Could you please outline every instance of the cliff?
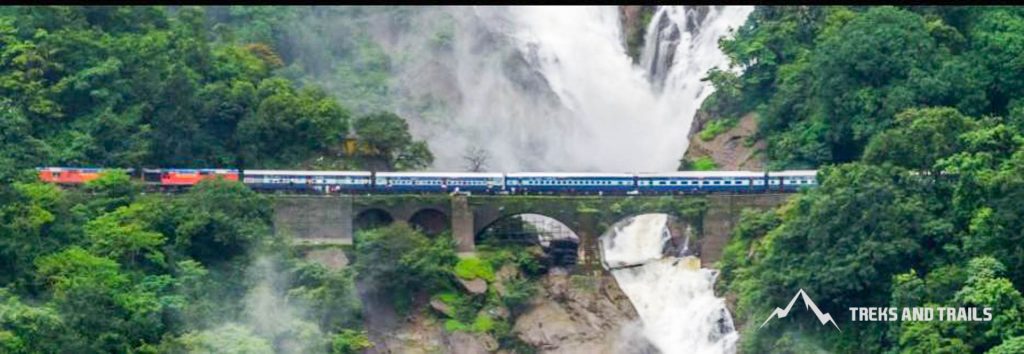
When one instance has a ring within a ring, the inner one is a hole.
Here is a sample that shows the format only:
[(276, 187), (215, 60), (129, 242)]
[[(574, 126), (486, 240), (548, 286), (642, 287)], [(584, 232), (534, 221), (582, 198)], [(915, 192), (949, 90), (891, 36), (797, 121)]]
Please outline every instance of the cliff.
[[(764, 153), (765, 144), (763, 140), (753, 140), (757, 130), (757, 114), (752, 112), (744, 115), (734, 122), (726, 123), (722, 117), (714, 117), (703, 110), (699, 110), (694, 117), (688, 137), (689, 146), (682, 160), (692, 163), (702, 160), (714, 162), (714, 169), (721, 170), (762, 170), (765, 164)], [(708, 134), (714, 132), (705, 132), (702, 137), (702, 132), (713, 124), (719, 124), (718, 129), (727, 128), (716, 134)], [(711, 123), (718, 119), (719, 123)]]

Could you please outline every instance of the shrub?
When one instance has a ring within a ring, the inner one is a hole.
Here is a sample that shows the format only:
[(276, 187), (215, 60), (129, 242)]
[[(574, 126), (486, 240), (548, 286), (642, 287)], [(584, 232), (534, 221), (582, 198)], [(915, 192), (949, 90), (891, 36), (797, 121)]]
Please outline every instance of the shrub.
[(492, 283), (495, 279), (495, 273), (490, 262), (476, 257), (467, 257), (459, 260), (454, 269), (455, 275), (460, 278), (470, 280), (480, 278)]
[(701, 140), (705, 141), (709, 141), (733, 127), (736, 123), (736, 119), (716, 119), (718, 120), (713, 120), (707, 123), (702, 131), (698, 135)]

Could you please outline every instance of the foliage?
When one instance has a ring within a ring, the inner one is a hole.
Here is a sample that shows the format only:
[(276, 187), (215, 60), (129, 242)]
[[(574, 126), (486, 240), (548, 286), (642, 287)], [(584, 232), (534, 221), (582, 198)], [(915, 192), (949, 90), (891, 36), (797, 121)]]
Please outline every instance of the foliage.
[(756, 8), (746, 24), (738, 29), (735, 36), (722, 42), (722, 48), (736, 66), (745, 68), (739, 76), (721, 70), (709, 72), (708, 79), (717, 89), (704, 107), (717, 116), (731, 116), (758, 111), (761, 136), (767, 139), (769, 159), (777, 167), (808, 167), (833, 162), (848, 162), (859, 158), (872, 137), (898, 123), (897, 114), (911, 108), (950, 106), (967, 115), (1005, 114), (1013, 108), (1012, 96), (1024, 87), (1005, 74), (1018, 69), (1010, 58), (1017, 54), (1021, 37), (1013, 31), (1024, 23), (1021, 12), (1004, 8), (952, 8), (939, 11), (929, 7), (847, 7), (766, 6)]
[(305, 263), (298, 266), (295, 272), (296, 278), (293, 282), (293, 288), (288, 291), (288, 297), (293, 298), (305, 305), (300, 307), (308, 309), (318, 318), (320, 327), (330, 331), (336, 330), (347, 331), (351, 328), (357, 328), (361, 326), (362, 314), (362, 308), (358, 295), (355, 291), (354, 272), (348, 268), (337, 271), (327, 270), (324, 266), (314, 263)]
[(759, 116), (759, 137), (766, 140), (770, 168), (819, 168), (819, 188), (806, 192), (776, 211), (744, 215), (723, 255), (720, 287), (737, 295), (737, 318), (743, 322), (759, 319), (802, 287), (824, 310), (840, 314), (849, 306), (973, 306), (994, 308), (991, 323), (921, 322), (839, 324), (843, 333), (828, 337), (786, 321), (740, 337), (745, 351), (760, 352), (798, 348), (785, 343), (820, 343), (825, 349), (840, 352), (983, 352), (1004, 345), (1011, 349), (1020, 335), (1020, 285), (1024, 278), (1024, 250), (1020, 234), (1024, 195), (1023, 111), (1017, 98), (1024, 89), (1019, 74), (1024, 12), (1006, 7), (850, 7), (758, 6), (746, 23), (720, 45), (742, 74), (724, 70), (712, 71), (707, 78), (717, 89), (702, 108), (717, 117), (740, 116), (754, 110)]
[(380, 163), (383, 169), (390, 170), (418, 169), (430, 165), (434, 159), (424, 141), (414, 141), (408, 130), (408, 124), (400, 117), (390, 112), (377, 112), (357, 118), (353, 124), (355, 131), (359, 134), (366, 153)]
[(685, 159), (681, 161), (680, 170), (687, 171), (710, 171), (714, 170), (718, 168), (717, 164), (712, 157), (708, 156), (701, 156), (691, 161)]
[(713, 120), (707, 123), (704, 127), (698, 134), (699, 138), (704, 141), (709, 141), (733, 127), (738, 121), (734, 119), (716, 119), (718, 120)]
[(320, 267), (298, 263), (288, 268), (280, 287), (290, 298), (281, 304), (308, 309), (270, 331), (249, 322), (245, 299), (269, 276), (260, 269), (250, 270), (258, 254), (278, 254), (286, 265), (294, 263), (289, 253), (278, 251), (286, 241), (270, 233), (270, 215), (266, 200), (236, 181), (207, 181), (176, 197), (137, 194), (136, 187), (116, 174), (109, 174), (83, 188), (62, 190), (50, 184), (32, 183), (0, 184), (0, 213), (5, 223), (0, 226), (0, 253), (13, 256), (0, 263), (5, 271), (0, 290), (0, 348), (16, 352), (223, 352), (236, 349), (245, 352), (276, 352), (295, 347), (328, 349), (328, 337), (322, 334), (361, 328), (361, 306), (355, 292), (351, 271), (329, 272)]
[(1007, 354), (1024, 352), (1024, 337), (1013, 337), (1015, 338), (1008, 339), (1004, 341), (999, 345), (993, 348), (986, 353), (991, 354)]
[(471, 280), (479, 278), (492, 282), (495, 280), (495, 276), (493, 268), (490, 262), (476, 257), (465, 257), (460, 259), (454, 268), (454, 274), (460, 278), (468, 280)]
[(173, 215), (174, 222), (177, 226), (172, 230), (166, 230), (168, 234), (174, 235), (174, 244), (177, 250), (204, 263), (213, 263), (227, 261), (244, 254), (251, 248), (266, 246), (270, 232), (270, 210), (266, 197), (260, 195), (238, 182), (216, 179), (203, 181), (190, 189), (183, 197), (174, 199), (178, 212)]
[(274, 353), (273, 347), (268, 341), (255, 335), (249, 328), (235, 324), (228, 324), (218, 328), (204, 331), (187, 333), (178, 338), (163, 343), (161, 351), (177, 353), (239, 353)]
[[(349, 165), (339, 154), (342, 137), (350, 123), (350, 112), (339, 100), (362, 108), (363, 100), (381, 100), (388, 90), (388, 58), (365, 37), (357, 41), (361, 60), (344, 62), (337, 72), (357, 87), (324, 87), (287, 78), (287, 69), (316, 59), (295, 57), (294, 53), (280, 53), (285, 25), (312, 8), (239, 8), (198, 8), (61, 6), (13, 8), (0, 14), (0, 94), (0, 123), (6, 128), (0, 131), (0, 180), (9, 181), (17, 170), (42, 165), (94, 165), (114, 167), (296, 167), (300, 165)], [(419, 168), (431, 163), (426, 145), (412, 142), (399, 156), (404, 168)], [(341, 92), (342, 97), (330, 97), (326, 92)], [(380, 110), (389, 108), (376, 102)]]
[(376, 293), (391, 299), (401, 309), (408, 309), (412, 298), (418, 292), (431, 292), (449, 287), (452, 280), (451, 276), (453, 268), (458, 261), (452, 241), (449, 237), (439, 237), (433, 241), (404, 223), (394, 223), (385, 227), (362, 231), (357, 235), (356, 252), (358, 256), (354, 264), (358, 279), (370, 285)]
[(343, 354), (358, 353), (373, 346), (373, 344), (369, 339), (367, 334), (365, 331), (359, 332), (352, 330), (343, 330), (332, 337), (331, 346), (331, 354)]

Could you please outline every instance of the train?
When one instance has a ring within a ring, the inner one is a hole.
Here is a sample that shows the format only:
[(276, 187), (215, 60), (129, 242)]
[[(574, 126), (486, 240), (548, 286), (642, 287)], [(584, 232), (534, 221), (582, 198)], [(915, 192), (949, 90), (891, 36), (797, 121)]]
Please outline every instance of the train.
[[(294, 170), (170, 169), (118, 169), (150, 186), (163, 190), (179, 190), (208, 179), (219, 178), (241, 182), (256, 191), (333, 194), (405, 193), (420, 194), (438, 193), (487, 194), (518, 194), (649, 195), (672, 194), (792, 192), (817, 186), (816, 170), (758, 171), (682, 171), (658, 173), (558, 173), (544, 172), (522, 173), (446, 172), (311, 171)], [(98, 177), (105, 170), (100, 168), (55, 167), (39, 167), (38, 172), (40, 180), (61, 185), (80, 185)]]

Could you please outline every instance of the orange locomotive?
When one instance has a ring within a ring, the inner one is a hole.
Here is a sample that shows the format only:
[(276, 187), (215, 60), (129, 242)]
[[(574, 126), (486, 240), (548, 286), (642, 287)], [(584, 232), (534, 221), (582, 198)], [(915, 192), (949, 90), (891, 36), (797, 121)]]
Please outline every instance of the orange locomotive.
[[(146, 184), (167, 187), (192, 186), (205, 179), (221, 178), (234, 181), (239, 181), (239, 171), (232, 169), (143, 169), (142, 178)], [(97, 178), (107, 169), (93, 168), (63, 167), (46, 167), (37, 169), (40, 181), (68, 185), (81, 185)], [(125, 169), (125, 173), (133, 175), (133, 169)]]
[(94, 179), (98, 178), (100, 174), (103, 170), (98, 168), (72, 168), (50, 167), (37, 169), (40, 180), (53, 183), (62, 184), (83, 184)]
[(143, 169), (143, 180), (149, 183), (158, 184), (164, 186), (189, 186), (194, 185), (203, 180), (220, 177), (226, 180), (239, 181), (239, 174), (238, 170), (230, 169)]

